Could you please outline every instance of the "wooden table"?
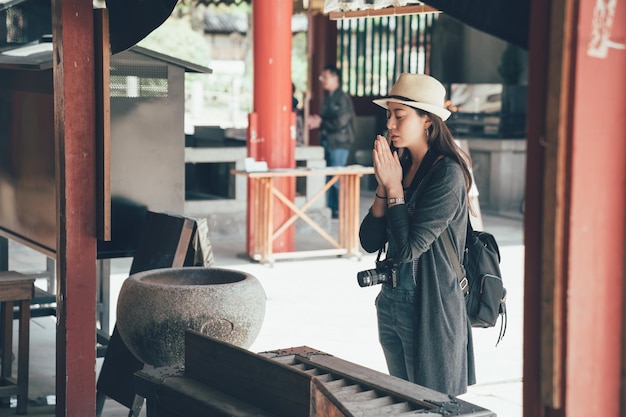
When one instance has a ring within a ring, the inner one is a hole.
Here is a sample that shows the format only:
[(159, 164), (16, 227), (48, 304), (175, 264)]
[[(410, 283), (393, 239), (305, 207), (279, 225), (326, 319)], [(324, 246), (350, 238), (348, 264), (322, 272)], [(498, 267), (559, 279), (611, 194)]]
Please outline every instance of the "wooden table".
[[(252, 253), (248, 253), (253, 259), (262, 263), (272, 263), (276, 260), (302, 257), (342, 255), (361, 256), (358, 234), (359, 223), (360, 179), (363, 175), (374, 174), (373, 167), (350, 166), (344, 167), (277, 169), (259, 172), (250, 172), (235, 170), (231, 171), (232, 174), (245, 176), (251, 180), (250, 185), (253, 189), (253, 201), (248, 202), (253, 220), (252, 225)], [(301, 219), (308, 224), (331, 245), (331, 249), (311, 250), (273, 253), (273, 241), (292, 225), (297, 219)], [(338, 181), (339, 191), (338, 235), (336, 239), (319, 226), (305, 211), (318, 199), (323, 196)], [(276, 178), (287, 177), (303, 177), (318, 175), (329, 177), (324, 186), (299, 208), (277, 188), (274, 183)], [(292, 211), (293, 215), (280, 225), (274, 225), (273, 209), (276, 199)]]
[[(29, 348), (30, 301), (33, 296), (35, 278), (11, 271), (1, 271), (0, 276), (0, 293), (2, 332), (2, 353), (0, 357), (1, 374), (0, 389), (0, 398), (17, 395), (17, 414), (26, 414), (28, 398)], [(17, 378), (12, 377), (12, 358), (13, 312), (14, 302), (19, 302), (19, 329)]]

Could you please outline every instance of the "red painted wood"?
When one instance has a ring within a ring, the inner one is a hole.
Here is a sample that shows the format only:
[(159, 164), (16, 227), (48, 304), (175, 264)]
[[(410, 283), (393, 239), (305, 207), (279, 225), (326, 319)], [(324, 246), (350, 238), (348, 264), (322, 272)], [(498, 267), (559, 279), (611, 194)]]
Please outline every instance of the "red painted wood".
[(96, 361), (95, 342), (96, 261), (95, 152), (95, 115), (93, 6), (90, 0), (53, 0), (54, 77), (55, 133), (57, 168), (57, 274), (58, 278), (56, 356), (56, 416), (85, 417), (95, 415), (95, 365)]
[[(607, 48), (605, 56), (589, 52), (595, 34), (604, 30), (609, 41), (624, 44), (626, 40), (626, 4), (622, 2), (601, 2), (586, 0), (579, 2), (579, 17), (575, 55), (572, 152), (571, 201), (569, 267), (569, 279), (567, 305), (566, 406), (567, 415), (572, 417), (593, 415), (618, 416), (620, 407), (620, 377), (624, 261), (624, 214), (626, 210), (626, 132), (624, 120), (626, 105), (626, 49)], [(602, 21), (595, 8), (603, 4), (611, 15), (610, 3), (617, 4), (612, 21)]]
[[(626, 64), (626, 50), (608, 48), (605, 56), (590, 55), (589, 50), (599, 16), (593, 8), (606, 3), (587, 0), (578, 3), (577, 41), (567, 46), (574, 57), (571, 114), (566, 115), (572, 124), (568, 155), (572, 168), (565, 183), (569, 215), (563, 256), (568, 262), (566, 266), (567, 286), (564, 296), (566, 315), (565, 348), (563, 354), (564, 368), (564, 407), (557, 410), (543, 406), (540, 395), (540, 336), (541, 274), (541, 193), (543, 154), (541, 141), (544, 130), (547, 55), (549, 5), (542, 1), (533, 1), (531, 11), (529, 86), (528, 153), (527, 185), (525, 215), (525, 242), (526, 248), (524, 338), (524, 416), (582, 416), (597, 415), (618, 416), (620, 412), (620, 365), (622, 350), (624, 224), (626, 208), (626, 135), (623, 123), (623, 110), (626, 105), (626, 79), (623, 75)], [(626, 5), (617, 2), (608, 36), (611, 42), (623, 43), (626, 38)]]
[[(292, 97), (291, 68), (291, 19), (293, 11), (293, 0), (254, 0), (253, 6), (254, 50), (254, 111), (257, 115), (258, 150), (258, 160), (266, 161), (270, 168), (295, 168), (295, 140), (290, 133)], [(273, 251), (278, 252), (294, 251), (294, 228), (292, 227), (274, 241)], [(295, 181), (292, 177), (277, 181), (278, 187), (289, 199), (293, 200), (295, 196)], [(290, 210), (282, 204), (278, 203), (274, 205), (274, 224), (281, 224), (292, 215)], [(247, 204), (252, 204), (250, 198)], [(248, 213), (252, 212), (248, 206)]]

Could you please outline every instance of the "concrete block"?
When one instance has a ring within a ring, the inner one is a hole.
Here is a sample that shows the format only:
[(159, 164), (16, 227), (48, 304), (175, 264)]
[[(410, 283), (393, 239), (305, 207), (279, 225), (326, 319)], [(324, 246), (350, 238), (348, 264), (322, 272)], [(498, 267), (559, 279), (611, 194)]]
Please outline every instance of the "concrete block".
[(467, 139), (473, 166), (474, 177), (480, 194), (479, 199), (482, 210), (497, 212), (520, 212), (524, 201), (526, 160), (526, 139)]

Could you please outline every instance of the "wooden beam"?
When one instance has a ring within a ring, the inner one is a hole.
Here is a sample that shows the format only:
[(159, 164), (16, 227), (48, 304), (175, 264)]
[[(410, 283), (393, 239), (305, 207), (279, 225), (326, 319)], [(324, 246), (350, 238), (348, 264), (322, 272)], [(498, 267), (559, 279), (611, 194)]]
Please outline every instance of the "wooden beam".
[(560, 0), (552, 3), (549, 42), (548, 83), (546, 121), (543, 210), (543, 236), (541, 305), (541, 395), (544, 404), (554, 409), (563, 408), (564, 392), (564, 368), (566, 323), (565, 318), (565, 304), (568, 269), (569, 239), (568, 231), (571, 167), (571, 126), (572, 102), (571, 91), (573, 81), (571, 71), (574, 66), (572, 59), (572, 44), (574, 32), (574, 6), (568, 1)]
[(440, 13), (440, 10), (439, 10), (427, 5), (416, 5), (414, 6), (391, 7), (380, 9), (371, 9), (336, 12), (330, 12), (328, 16), (330, 20), (336, 20), (354, 18), (369, 18), (385, 16), (390, 16), (411, 15), (429, 13)]
[(96, 165), (97, 171), (97, 234), (99, 239), (106, 241), (111, 241), (111, 203), (110, 180), (110, 75), (109, 21), (108, 9), (94, 9), (94, 16), (95, 36), (94, 40), (95, 56), (96, 114), (96, 129), (97, 151)]
[(91, 0), (52, 0), (54, 110), (57, 208), (57, 281), (56, 378), (56, 416), (83, 417), (95, 415), (95, 405), (96, 325), (95, 320), (96, 282), (96, 195), (95, 164), (96, 160), (95, 127), (95, 86), (93, 5)]
[(8, 269), (8, 258), (9, 254), (8, 247), (8, 239), (4, 237), (0, 236), (0, 271), (7, 271)]
[(527, 131), (526, 186), (524, 208), (524, 263), (524, 308), (523, 359), (523, 391), (524, 417), (545, 417), (544, 409), (541, 399), (541, 331), (542, 325), (540, 312), (542, 279), (541, 261), (543, 250), (543, 188), (546, 128), (547, 96), (546, 88), (548, 76), (546, 70), (550, 57), (547, 39), (550, 29), (550, 20), (549, 15), (550, 5), (542, 0), (532, 0), (530, 21), (532, 29), (529, 34), (528, 109), (534, 109), (528, 112)]

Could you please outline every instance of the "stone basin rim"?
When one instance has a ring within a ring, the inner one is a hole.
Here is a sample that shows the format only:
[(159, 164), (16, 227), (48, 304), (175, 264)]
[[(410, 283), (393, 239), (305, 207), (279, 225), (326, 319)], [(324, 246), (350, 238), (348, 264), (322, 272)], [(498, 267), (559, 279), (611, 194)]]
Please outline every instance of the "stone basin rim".
[[(213, 287), (217, 286), (241, 284), (250, 279), (256, 279), (254, 276), (246, 272), (223, 268), (207, 267), (182, 267), (178, 268), (164, 268), (142, 271), (131, 275), (126, 279), (139, 284), (148, 286), (170, 288), (174, 287), (183, 288)], [(170, 278), (174, 282), (162, 282), (166, 278)], [(188, 280), (192, 282), (184, 282)]]

